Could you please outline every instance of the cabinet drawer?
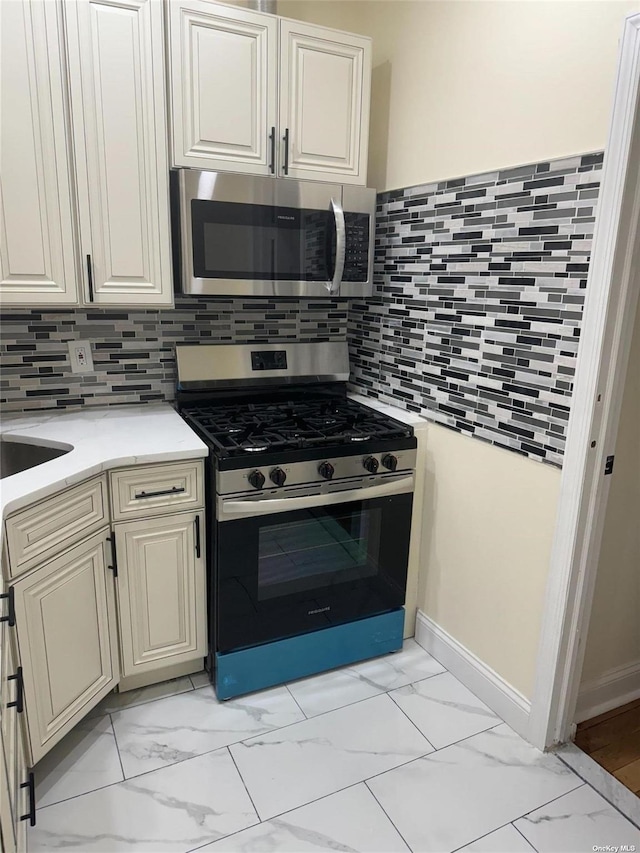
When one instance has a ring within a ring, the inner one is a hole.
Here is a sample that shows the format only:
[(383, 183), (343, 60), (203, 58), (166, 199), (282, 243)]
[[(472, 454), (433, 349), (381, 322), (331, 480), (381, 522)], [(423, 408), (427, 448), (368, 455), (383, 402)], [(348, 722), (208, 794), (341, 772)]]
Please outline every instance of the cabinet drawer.
[(131, 468), (111, 473), (111, 484), (112, 517), (114, 521), (125, 519), (165, 514), (169, 511), (195, 509), (204, 506), (203, 471), (203, 462), (195, 461)]
[(34, 567), (45, 559), (49, 559), (82, 539), (108, 522), (107, 513), (106, 478), (102, 475), (35, 504), (9, 517), (6, 522), (7, 545), (9, 557), (9, 571), (12, 578)]

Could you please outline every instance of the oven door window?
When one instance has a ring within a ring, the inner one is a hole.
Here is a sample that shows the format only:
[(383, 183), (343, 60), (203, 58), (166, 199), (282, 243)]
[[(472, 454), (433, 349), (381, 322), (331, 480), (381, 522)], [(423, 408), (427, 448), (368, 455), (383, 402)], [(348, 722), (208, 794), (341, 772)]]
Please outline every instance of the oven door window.
[(218, 651), (227, 651), (283, 638), (391, 610), (404, 605), (408, 559), (412, 495), (403, 494), (365, 501), (359, 501), (222, 522), (216, 525), (215, 560), (215, 582), (212, 588)]
[(329, 588), (334, 584), (374, 576), (379, 569), (381, 522), (382, 509), (356, 510), (339, 505), (332, 513), (321, 509), (312, 510), (301, 519), (262, 525), (259, 530), (258, 555), (258, 599), (263, 600), (314, 589), (321, 585)]
[(201, 278), (213, 278), (249, 280), (327, 281), (332, 277), (335, 260), (335, 227), (332, 213), (328, 210), (301, 209), (252, 204), (198, 200), (191, 200), (191, 209), (194, 276)]

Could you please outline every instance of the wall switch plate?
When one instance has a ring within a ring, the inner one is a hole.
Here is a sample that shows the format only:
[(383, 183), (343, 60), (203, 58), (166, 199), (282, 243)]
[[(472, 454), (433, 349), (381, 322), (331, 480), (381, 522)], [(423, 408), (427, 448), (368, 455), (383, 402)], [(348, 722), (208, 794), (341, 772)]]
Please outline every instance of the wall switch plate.
[(91, 351), (90, 341), (69, 341), (68, 344), (72, 373), (85, 373), (92, 372), (94, 369)]

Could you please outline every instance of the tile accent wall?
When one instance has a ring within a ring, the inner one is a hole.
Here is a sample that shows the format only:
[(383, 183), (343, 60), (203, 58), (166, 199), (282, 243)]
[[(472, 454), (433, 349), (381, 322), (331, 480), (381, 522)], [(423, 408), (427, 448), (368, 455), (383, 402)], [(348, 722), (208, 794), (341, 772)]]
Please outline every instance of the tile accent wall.
[[(347, 323), (347, 304), (345, 300), (327, 299), (320, 300), (210, 299), (177, 297), (175, 310), (132, 311), (107, 309), (81, 309), (4, 310), (0, 316), (2, 335), (0, 342), (0, 401), (4, 412), (86, 405), (98, 405), (145, 402), (173, 398), (176, 380), (174, 347), (176, 343), (207, 342), (327, 341), (345, 339)], [(71, 374), (67, 341), (83, 339), (91, 340), (95, 372), (84, 375)]]
[(374, 299), (351, 302), (349, 325), (353, 383), (361, 392), (419, 413), (433, 421), (535, 459), (561, 466), (571, 397), (603, 156), (596, 153), (384, 193), (379, 196), (376, 241), (376, 281)]

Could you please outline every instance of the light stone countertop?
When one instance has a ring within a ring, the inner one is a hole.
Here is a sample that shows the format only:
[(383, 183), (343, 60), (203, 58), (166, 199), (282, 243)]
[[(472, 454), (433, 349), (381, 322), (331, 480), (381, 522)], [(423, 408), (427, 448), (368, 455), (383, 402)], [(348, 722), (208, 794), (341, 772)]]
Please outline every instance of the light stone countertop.
[(63, 412), (28, 413), (3, 417), (0, 427), (1, 436), (24, 439), (33, 443), (57, 447), (73, 447), (71, 451), (53, 460), (0, 480), (0, 519), (6, 515), (109, 469), (145, 464), (168, 462), (207, 457), (208, 448), (168, 402), (122, 407), (101, 407)]
[(348, 397), (356, 402), (369, 407), (386, 415), (411, 426), (416, 430), (426, 428), (429, 423), (426, 419), (415, 413), (383, 402), (375, 398), (354, 392), (349, 392)]

